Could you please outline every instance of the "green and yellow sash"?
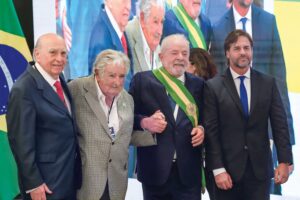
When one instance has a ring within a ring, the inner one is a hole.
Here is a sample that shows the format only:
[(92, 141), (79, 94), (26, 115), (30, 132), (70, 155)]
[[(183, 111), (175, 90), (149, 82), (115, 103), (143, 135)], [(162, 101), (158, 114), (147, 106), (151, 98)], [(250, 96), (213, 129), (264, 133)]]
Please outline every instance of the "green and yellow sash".
[(198, 119), (199, 113), (198, 108), (193, 97), (187, 89), (181, 82), (181, 81), (174, 77), (169, 74), (164, 67), (160, 67), (159, 69), (153, 70), (153, 73), (158, 80), (164, 85), (168, 93), (172, 98), (186, 114), (189, 119), (193, 125), (194, 127), (198, 126)]
[(173, 11), (179, 21), (184, 28), (188, 33), (189, 37), (189, 39), (194, 49), (195, 48), (201, 48), (207, 50), (207, 46), (202, 32), (200, 28), (193, 19), (189, 16), (181, 3), (178, 4), (178, 5), (173, 8)]
[[(193, 125), (194, 127), (198, 126), (198, 121), (199, 111), (197, 106), (193, 97), (187, 89), (181, 82), (181, 81), (174, 77), (169, 74), (163, 66), (159, 68), (152, 71), (154, 75), (165, 87), (168, 93), (172, 98), (186, 114)], [(201, 169), (202, 181), (201, 179), (202, 185), (202, 193), (206, 192), (205, 191), (206, 183), (204, 171), (203, 166)]]

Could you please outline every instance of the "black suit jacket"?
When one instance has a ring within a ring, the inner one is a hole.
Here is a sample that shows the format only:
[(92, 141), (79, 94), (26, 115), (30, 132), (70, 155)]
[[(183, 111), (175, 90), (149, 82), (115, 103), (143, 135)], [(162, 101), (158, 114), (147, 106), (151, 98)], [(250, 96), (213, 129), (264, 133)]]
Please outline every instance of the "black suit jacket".
[[(165, 88), (156, 78), (151, 71), (137, 73), (132, 80), (129, 92), (134, 97), (135, 109), (135, 129), (140, 129), (140, 122), (143, 117), (152, 115), (155, 111), (160, 110), (165, 115), (167, 123), (168, 123), (166, 129), (160, 134), (156, 134), (157, 145), (148, 147), (137, 147), (137, 170), (138, 180), (149, 185), (163, 185), (167, 180), (171, 170), (173, 157), (176, 149), (177, 159), (177, 164), (180, 177), (183, 183), (188, 186), (201, 185), (201, 170), (202, 162), (201, 153), (202, 149), (201, 146), (193, 148), (191, 142), (191, 131), (193, 127), (191, 123), (183, 111), (179, 109), (176, 122), (173, 116), (173, 111)], [(185, 73), (185, 85), (194, 98), (199, 108), (199, 112), (202, 113), (202, 89), (204, 85), (203, 80), (195, 76)], [(202, 121), (200, 116), (200, 123)]]
[[(20, 189), (25, 199), (29, 197), (24, 193), (39, 186), (44, 182), (54, 194), (47, 196), (47, 199), (60, 199), (68, 197), (75, 194), (75, 184), (80, 184), (81, 170), (77, 167), (81, 165), (79, 154), (77, 154), (77, 141), (76, 137), (77, 131), (74, 119), (56, 93), (53, 89), (36, 69), (29, 65), (26, 71), (21, 75), (12, 88), (9, 98), (7, 117), (8, 135), (10, 145), (17, 164), (18, 169)], [(60, 79), (64, 91), (70, 102), (72, 113), (74, 113), (72, 100), (62, 75)], [(75, 179), (75, 173), (79, 179)], [(76, 168), (80, 170), (75, 172)]]
[(248, 158), (253, 168), (257, 179), (261, 180), (272, 177), (273, 171), (272, 158), (268, 134), (268, 119), (271, 123), (273, 136), (277, 150), (279, 162), (292, 163), (292, 155), (287, 123), (286, 116), (278, 89), (274, 78), (251, 69), (251, 100), (250, 111), (248, 120), (244, 118), (241, 102), (230, 71), (228, 68), (225, 73), (208, 81), (204, 90), (205, 101), (204, 108), (204, 117), (206, 132), (206, 161), (208, 169), (211, 170), (224, 167), (232, 177), (234, 181), (240, 180), (245, 170)]
[[(291, 143), (295, 144), (293, 124), (293, 120), (291, 112), (286, 79), (286, 69), (279, 33), (277, 27), (275, 16), (252, 4), (252, 27), (253, 49), (253, 63), (252, 65), (254, 69), (275, 77), (278, 85), (277, 85), (282, 98), (287, 116)], [(224, 42), (227, 35), (232, 31), (236, 29), (233, 12), (233, 8), (230, 8), (224, 15), (213, 27), (212, 32), (212, 39), (210, 51), (215, 63), (220, 74), (227, 68), (227, 62), (224, 50)]]

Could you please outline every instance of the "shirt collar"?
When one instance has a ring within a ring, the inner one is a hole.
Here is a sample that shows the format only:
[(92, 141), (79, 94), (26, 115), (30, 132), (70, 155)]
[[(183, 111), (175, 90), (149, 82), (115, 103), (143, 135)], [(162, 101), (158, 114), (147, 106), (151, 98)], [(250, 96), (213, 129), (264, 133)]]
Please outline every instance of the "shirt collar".
[(59, 77), (58, 79), (53, 79), (52, 76), (49, 75), (43, 68), (40, 64), (36, 62), (35, 65), (36, 68), (40, 73), (45, 80), (52, 86), (53, 86), (56, 81), (59, 81)]
[[(230, 66), (230, 69), (233, 79), (238, 79), (241, 75), (237, 74)], [(244, 77), (245, 75), (245, 77), (250, 79), (250, 73), (251, 75), (250, 71), (250, 67), (245, 74), (243, 74)]]
[[(111, 23), (119, 38), (120, 40), (121, 38), (123, 34), (124, 33), (120, 30), (119, 26), (116, 21), (114, 17), (111, 12), (107, 6), (105, 6), (105, 10)], [(100, 26), (99, 28), (101, 28)]]
[(182, 75), (176, 79), (180, 80), (184, 85), (185, 81), (185, 74)]
[(252, 17), (251, 19), (252, 13), (252, 5), (250, 5), (249, 9), (246, 15), (245, 16), (241, 16), (237, 11), (234, 5), (233, 6), (233, 12), (235, 23), (236, 25), (240, 20), (241, 18), (246, 17), (247, 19), (247, 20), (251, 21)]

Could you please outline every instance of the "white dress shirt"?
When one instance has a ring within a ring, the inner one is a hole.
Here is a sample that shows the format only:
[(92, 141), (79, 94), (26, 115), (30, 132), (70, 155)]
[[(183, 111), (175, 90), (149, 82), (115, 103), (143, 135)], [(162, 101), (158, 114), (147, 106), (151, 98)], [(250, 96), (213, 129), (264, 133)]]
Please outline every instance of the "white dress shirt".
[(108, 106), (105, 101), (105, 96), (101, 90), (95, 78), (95, 82), (97, 90), (97, 94), (99, 102), (99, 103), (105, 114), (107, 120), (108, 126), (109, 127), (113, 127), (114, 131), (114, 132), (116, 135), (119, 129), (119, 120), (118, 115), (117, 102), (119, 98), (120, 94), (115, 97), (114, 99), (111, 107)]
[(246, 15), (244, 16), (242, 16), (239, 14), (233, 4), (233, 16), (234, 14), (235, 25), (236, 29), (240, 29), (243, 30), (242, 22), (240, 20), (241, 18), (246, 17), (247, 19), (245, 26), (247, 34), (248, 33), (252, 38), (252, 7), (250, 6), (248, 11)]

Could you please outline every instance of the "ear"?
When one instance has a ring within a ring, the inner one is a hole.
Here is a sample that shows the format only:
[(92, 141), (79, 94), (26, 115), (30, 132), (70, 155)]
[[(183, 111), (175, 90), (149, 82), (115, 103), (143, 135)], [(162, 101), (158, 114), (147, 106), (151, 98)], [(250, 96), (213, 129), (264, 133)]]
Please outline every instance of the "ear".
[(160, 53), (158, 55), (161, 61), (163, 59), (163, 55), (164, 54)]
[(227, 59), (229, 59), (229, 52), (227, 50), (225, 53)]
[(140, 12), (140, 23), (143, 28), (146, 22), (145, 21), (145, 16), (144, 12)]

